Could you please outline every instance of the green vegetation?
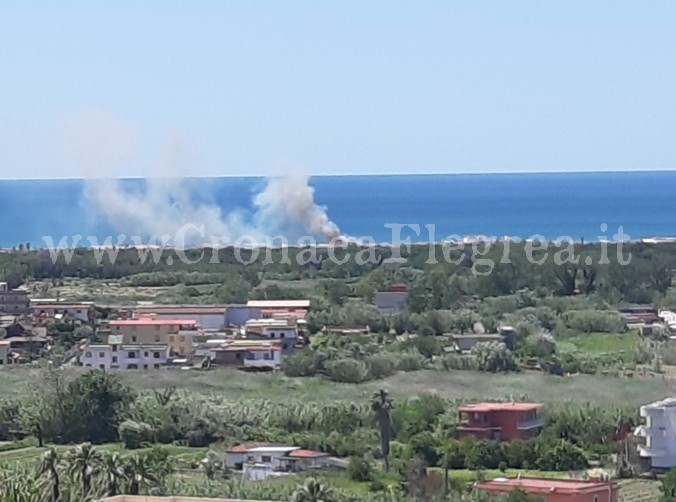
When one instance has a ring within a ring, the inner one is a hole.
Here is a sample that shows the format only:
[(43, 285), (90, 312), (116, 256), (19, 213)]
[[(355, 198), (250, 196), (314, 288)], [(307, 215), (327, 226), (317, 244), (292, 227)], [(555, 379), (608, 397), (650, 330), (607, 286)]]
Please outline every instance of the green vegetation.
[[(459, 402), (428, 394), (400, 400), (382, 389), (363, 398), (319, 403), (288, 396), (283, 402), (256, 400), (241, 395), (230, 397), (191, 393), (175, 389), (134, 390), (115, 374), (97, 371), (83, 372), (46, 368), (35, 371), (35, 381), (41, 383), (32, 394), (7, 398), (0, 402), (0, 428), (8, 439), (21, 430), (35, 437), (21, 442), (22, 448), (0, 453), (0, 461), (12, 461), (16, 467), (4, 474), (16, 484), (35, 475), (39, 481), (21, 496), (34, 497), (13, 499), (9, 492), (0, 492), (4, 500), (90, 500), (107, 493), (134, 493), (225, 496), (245, 493), (247, 498), (285, 498), (301, 500), (318, 490), (339, 502), (359, 494), (361, 500), (385, 500), (393, 492), (402, 500), (414, 500), (447, 494), (446, 500), (474, 500), (466, 485), (484, 471), (530, 470), (563, 472), (585, 470), (590, 454), (611, 453), (610, 440), (620, 425), (634, 421), (635, 409), (570, 405), (548, 407), (548, 424), (540, 438), (510, 443), (456, 438)], [(291, 479), (292, 486), (270, 482), (235, 484), (220, 457), (227, 446), (247, 440), (292, 444), (351, 459), (346, 474), (306, 480)], [(49, 446), (36, 448), (35, 441)]]

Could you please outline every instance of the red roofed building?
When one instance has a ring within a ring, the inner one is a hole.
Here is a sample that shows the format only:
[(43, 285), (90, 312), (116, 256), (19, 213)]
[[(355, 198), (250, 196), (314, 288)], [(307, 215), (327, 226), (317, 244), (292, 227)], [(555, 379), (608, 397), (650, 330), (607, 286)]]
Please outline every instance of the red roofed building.
[(479, 482), (475, 485), (477, 489), (493, 495), (505, 494), (515, 490), (521, 490), (529, 495), (534, 496), (547, 502), (617, 502), (619, 491), (615, 483), (597, 480), (571, 480), (528, 478), (515, 479), (499, 478), (489, 481)]
[(459, 423), (457, 429), (459, 438), (474, 437), (481, 439), (494, 439), (502, 441), (508, 441), (531, 438), (537, 436), (541, 431), (545, 421), (537, 414), (543, 405), (538, 403), (511, 403), (481, 403), (466, 405), (459, 408)]

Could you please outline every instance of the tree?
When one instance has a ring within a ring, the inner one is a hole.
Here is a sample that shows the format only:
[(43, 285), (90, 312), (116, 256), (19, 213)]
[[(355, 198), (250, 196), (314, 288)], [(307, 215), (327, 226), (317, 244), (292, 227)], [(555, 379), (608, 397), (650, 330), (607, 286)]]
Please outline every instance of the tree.
[(450, 485), (449, 484), (449, 472), (453, 465), (457, 463), (459, 459), (463, 461), (460, 443), (457, 440), (448, 438), (443, 438), (437, 449), (437, 454), (441, 461), (441, 465), (444, 470), (444, 493), (448, 494)]
[(158, 478), (156, 473), (153, 469), (146, 455), (136, 454), (129, 457), (124, 469), (125, 477), (129, 480), (128, 491), (130, 495), (140, 495), (140, 489), (144, 486), (152, 486), (158, 482)]
[(473, 314), (469, 309), (464, 309), (453, 316), (452, 320), (452, 324), (454, 328), (461, 332), (459, 334), (464, 334), (465, 332), (473, 330), (474, 323), (475, 319)]
[(481, 371), (498, 372), (517, 371), (519, 368), (516, 359), (511, 351), (509, 351), (504, 343), (498, 342), (479, 342), (472, 348), (471, 352), (476, 358), (478, 366)]
[(371, 408), (375, 416), (374, 417), (379, 428), (381, 449), (381, 454), (383, 458), (386, 473), (389, 471), (389, 456), (391, 435), (392, 431), (391, 414), (393, 407), (393, 401), (389, 396), (387, 391), (381, 388), (374, 396), (371, 402)]
[(370, 463), (362, 457), (354, 456), (349, 459), (347, 473), (349, 478), (354, 481), (359, 482), (368, 482), (373, 480), (373, 471)]
[(216, 473), (220, 471), (224, 471), (224, 467), (223, 463), (215, 452), (210, 450), (202, 461), (202, 465), (207, 479), (211, 481), (215, 479)]
[(100, 456), (94, 447), (89, 443), (83, 443), (68, 451), (65, 458), (68, 471), (72, 479), (79, 479), (82, 484), (82, 493), (85, 499), (90, 492), (92, 477), (98, 469)]
[(100, 469), (103, 473), (106, 479), (106, 492), (107, 496), (112, 497), (118, 495), (120, 485), (122, 481), (126, 480), (125, 464), (121, 455), (117, 452), (109, 452), (103, 454), (100, 459)]
[(316, 479), (310, 478), (302, 485), (297, 487), (292, 496), (292, 502), (329, 502), (334, 499), (333, 492), (329, 487), (323, 484)]
[(52, 447), (43, 453), (38, 469), (39, 475), (47, 475), (52, 487), (52, 502), (59, 502), (60, 498), (60, 479), (59, 470), (61, 459), (57, 450)]

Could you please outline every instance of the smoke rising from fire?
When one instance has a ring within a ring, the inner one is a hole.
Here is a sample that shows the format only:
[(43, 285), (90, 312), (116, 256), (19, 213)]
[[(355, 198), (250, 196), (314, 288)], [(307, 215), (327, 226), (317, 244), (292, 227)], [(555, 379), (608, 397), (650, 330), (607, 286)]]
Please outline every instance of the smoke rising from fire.
[[(204, 193), (196, 193), (195, 184), (185, 182), (184, 178), (194, 163), (188, 160), (185, 138), (174, 134), (157, 160), (147, 166), (145, 179), (141, 186), (119, 180), (115, 174), (122, 167), (128, 166), (140, 142), (135, 128), (124, 120), (103, 110), (85, 110), (66, 122), (58, 141), (71, 160), (81, 167), (85, 181), (83, 203), (95, 220), (104, 219), (115, 231), (128, 235), (154, 236), (173, 235), (188, 225), (203, 229), (202, 243), (197, 241), (198, 234), (186, 235), (184, 244), (202, 244), (214, 236), (233, 243), (243, 236), (256, 243), (266, 243), (266, 236), (282, 235), (291, 240), (294, 236), (309, 235), (328, 242), (340, 235), (338, 227), (328, 216), (326, 209), (316, 204), (308, 176), (289, 169), (281, 174), (267, 178), (265, 187), (252, 198), (251, 208), (235, 208), (225, 212), (221, 206), (231, 206), (225, 201), (206, 203)], [(208, 183), (202, 182), (199, 190), (203, 191)]]
[[(119, 180), (87, 180), (84, 193), (87, 204), (109, 223), (116, 231), (131, 235), (175, 235), (180, 228), (190, 225), (203, 228), (206, 242), (212, 235), (233, 242), (245, 235), (253, 242), (266, 243), (266, 236), (285, 235), (297, 230), (329, 242), (340, 235), (339, 227), (330, 220), (325, 209), (317, 205), (314, 200), (314, 189), (309, 185), (307, 176), (298, 174), (285, 174), (268, 178), (264, 189), (254, 196), (252, 213), (242, 209), (224, 213), (220, 206), (214, 204), (196, 203), (194, 194), (180, 178), (149, 178), (145, 180), (144, 190), (132, 189)], [(196, 233), (186, 244), (199, 244)]]

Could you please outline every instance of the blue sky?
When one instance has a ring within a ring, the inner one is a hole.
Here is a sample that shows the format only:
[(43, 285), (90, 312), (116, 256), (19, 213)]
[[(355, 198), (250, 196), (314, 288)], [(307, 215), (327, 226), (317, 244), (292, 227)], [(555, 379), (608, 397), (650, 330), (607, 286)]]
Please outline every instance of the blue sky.
[(0, 178), (82, 176), (104, 171), (116, 175), (141, 175), (153, 169), (163, 169), (166, 158), (184, 152), (172, 168), (184, 175), (266, 174), (282, 166), (298, 167), (312, 174), (425, 173), (676, 169), (676, 2), (574, 1), (326, 1), (147, 1), (139, 2), (1, 2), (0, 12)]

